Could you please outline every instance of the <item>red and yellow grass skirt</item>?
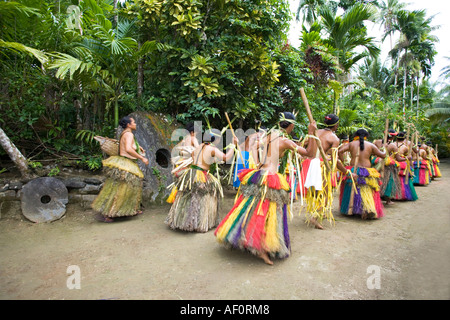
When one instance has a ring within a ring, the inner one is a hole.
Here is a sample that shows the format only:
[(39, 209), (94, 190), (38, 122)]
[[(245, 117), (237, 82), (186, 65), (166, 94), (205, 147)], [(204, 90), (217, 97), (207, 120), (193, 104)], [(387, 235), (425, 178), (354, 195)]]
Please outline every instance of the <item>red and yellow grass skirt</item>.
[(284, 176), (279, 173), (270, 173), (264, 170), (250, 169), (243, 169), (239, 175), (239, 180), (241, 181), (240, 194), (233, 207), (219, 224), (215, 232), (218, 242), (229, 248), (236, 248), (249, 251), (253, 254), (257, 255), (261, 252), (267, 252), (271, 257), (284, 258), (290, 256), (290, 243), (287, 220), (289, 212), (289, 196), (290, 190), (289, 185)]

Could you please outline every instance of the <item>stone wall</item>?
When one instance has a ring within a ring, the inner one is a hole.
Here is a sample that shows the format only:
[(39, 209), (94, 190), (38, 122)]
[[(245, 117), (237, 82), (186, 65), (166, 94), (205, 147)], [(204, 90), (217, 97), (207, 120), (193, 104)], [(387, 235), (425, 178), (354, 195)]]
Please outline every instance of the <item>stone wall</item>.
[[(89, 209), (92, 202), (99, 192), (105, 179), (103, 176), (82, 177), (80, 176), (70, 176), (68, 177), (54, 177), (64, 183), (68, 191), (68, 197), (69, 203), (76, 203), (84, 208)], [(4, 181), (0, 186), (0, 219), (10, 218), (13, 219), (26, 219), (22, 214), (21, 204), (22, 190), (23, 187), (26, 183), (26, 181), (14, 180), (9, 181)]]

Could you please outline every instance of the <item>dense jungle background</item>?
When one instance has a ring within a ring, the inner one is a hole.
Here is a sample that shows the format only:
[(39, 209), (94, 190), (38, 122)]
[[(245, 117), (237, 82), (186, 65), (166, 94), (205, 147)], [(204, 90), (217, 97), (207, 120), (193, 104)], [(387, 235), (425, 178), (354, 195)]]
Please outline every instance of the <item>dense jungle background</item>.
[[(338, 134), (350, 134), (358, 127), (368, 128), (373, 139), (382, 137), (386, 117), (394, 129), (417, 131), (424, 140), (438, 147), (439, 157), (449, 157), (449, 89), (450, 65), (441, 71), (440, 82), (432, 83), (430, 78), (436, 52), (435, 45), (438, 40), (433, 31), (438, 27), (425, 10), (407, 10), (405, 4), (396, 0), (359, 1), (355, 0), (299, 0), (298, 10), (292, 13), (287, 0), (138, 0), (134, 1), (100, 0), (63, 0), (45, 1), (0, 1), (0, 142), (0, 172), (8, 171), (10, 158), (4, 146), (7, 141), (12, 142), (26, 159), (31, 170), (53, 163), (75, 166), (94, 171), (101, 168), (102, 152), (92, 136), (99, 135), (114, 138), (119, 118), (137, 110), (163, 114), (169, 122), (184, 124), (190, 121), (206, 121), (213, 127), (222, 128), (226, 125), (225, 112), (231, 115), (235, 127), (244, 129), (275, 125), (280, 111), (295, 111), (300, 124), (296, 129), (297, 137), (304, 135), (308, 121), (299, 91), (304, 87), (313, 115), (319, 124), (327, 113), (337, 113), (341, 119)], [(387, 61), (380, 60), (380, 42), (367, 34), (367, 21), (378, 24), (383, 32), (382, 41), (391, 41), (391, 49)], [(291, 46), (286, 38), (292, 19), (303, 22), (299, 48)], [(55, 166), (48, 175), (56, 175), (59, 169)], [(398, 41), (392, 42), (393, 35), (397, 35)]]

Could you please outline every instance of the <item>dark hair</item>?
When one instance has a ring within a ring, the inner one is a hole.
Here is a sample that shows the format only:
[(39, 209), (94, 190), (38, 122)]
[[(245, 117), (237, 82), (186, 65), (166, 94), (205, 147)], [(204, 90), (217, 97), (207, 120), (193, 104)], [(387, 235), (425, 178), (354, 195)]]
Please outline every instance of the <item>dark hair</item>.
[(361, 128), (356, 131), (355, 136), (359, 136), (360, 148), (361, 151), (364, 150), (364, 138), (368, 138), (369, 136), (369, 132), (365, 129)]
[(339, 117), (337, 115), (333, 114), (329, 114), (325, 116), (324, 124), (325, 122), (326, 127), (331, 127), (335, 126), (338, 122), (339, 121)]
[[(283, 113), (285, 119), (294, 120), (295, 120), (295, 115), (290, 112), (282, 112), (282, 115)], [(279, 125), (280, 125), (281, 128), (286, 129), (291, 123), (292, 122), (286, 121), (280, 121)]]
[(190, 132), (194, 132), (195, 130), (195, 126), (193, 122), (190, 122), (185, 125), (185, 129)]
[(220, 139), (222, 135), (220, 131), (217, 129), (210, 129), (206, 131), (205, 132), (203, 140), (205, 142), (213, 142), (218, 138)]
[(349, 136), (346, 134), (341, 134), (340, 137), (341, 140), (349, 140)]
[(119, 125), (124, 129), (126, 129), (128, 124), (130, 124), (132, 118), (128, 116), (124, 116), (126, 117), (121, 118), (119, 122)]
[(402, 131), (398, 133), (396, 139), (397, 137), (397, 140), (403, 141), (406, 137), (406, 132), (404, 131)]

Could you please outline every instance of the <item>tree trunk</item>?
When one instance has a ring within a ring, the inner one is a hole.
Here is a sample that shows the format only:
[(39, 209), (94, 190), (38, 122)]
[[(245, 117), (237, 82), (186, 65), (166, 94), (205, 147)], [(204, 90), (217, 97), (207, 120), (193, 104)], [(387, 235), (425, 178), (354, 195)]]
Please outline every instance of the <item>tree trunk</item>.
[(27, 161), (20, 151), (17, 148), (14, 144), (8, 137), (0, 126), (0, 144), (6, 152), (10, 158), (15, 164), (19, 170), (23, 178), (27, 178), (28, 179), (33, 177), (29, 170), (28, 166)]
[(419, 75), (417, 77), (417, 105), (416, 112), (418, 118), (419, 112), (419, 82), (420, 72)]
[(81, 112), (82, 106), (80, 100), (76, 99), (75, 98), (73, 102), (74, 104), (74, 108), (76, 111), (76, 127), (78, 131), (82, 129), (82, 121)]
[[(406, 84), (407, 70), (407, 66), (405, 62), (404, 70), (404, 74), (403, 89), (403, 115), (405, 115), (406, 97)], [(405, 51), (405, 58), (406, 56), (406, 49)]]
[[(143, 91), (144, 83), (144, 69), (143, 64), (144, 62), (142, 58), (138, 60), (137, 80), (137, 95), (138, 105), (140, 108), (141, 104), (141, 100)], [(141, 45), (139, 42), (139, 47), (140, 49)]]
[(116, 14), (114, 16), (114, 27), (117, 28), (118, 24), (118, 19), (117, 10), (118, 0), (114, 0), (113, 6), (115, 11), (116, 11)]
[(399, 66), (400, 56), (398, 56), (397, 59), (395, 72), (395, 76), (394, 85), (395, 89), (397, 89), (398, 75)]
[(413, 109), (413, 101), (414, 85), (414, 76), (412, 76), (411, 81), (410, 96), (410, 106), (412, 112)]

